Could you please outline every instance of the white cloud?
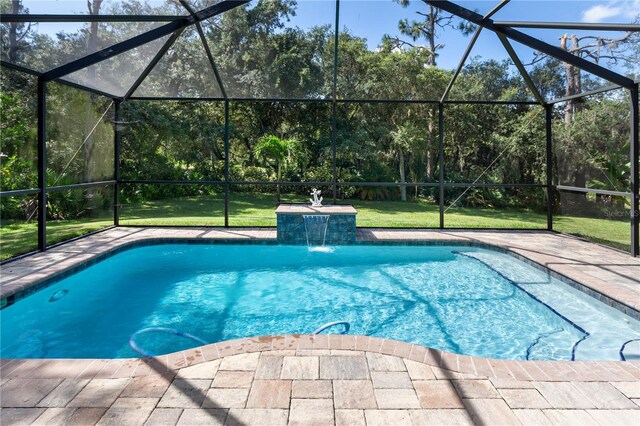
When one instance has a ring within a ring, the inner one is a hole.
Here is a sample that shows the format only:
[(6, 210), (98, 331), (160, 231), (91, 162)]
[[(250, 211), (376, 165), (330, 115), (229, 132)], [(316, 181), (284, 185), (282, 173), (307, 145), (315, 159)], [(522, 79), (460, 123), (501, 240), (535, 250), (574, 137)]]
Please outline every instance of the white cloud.
[(601, 4), (593, 6), (582, 13), (582, 21), (585, 22), (597, 23), (602, 22), (607, 19), (620, 15), (623, 11), (621, 7), (615, 7), (608, 5)]
[(599, 23), (611, 18), (620, 18), (622, 21), (633, 20), (640, 15), (640, 0), (619, 0), (617, 1), (610, 1), (605, 3), (597, 4), (587, 9), (582, 12), (582, 22), (586, 22)]
[(634, 19), (640, 15), (640, 0), (635, 0), (630, 2), (629, 8), (627, 10), (625, 14), (627, 18), (632, 19)]

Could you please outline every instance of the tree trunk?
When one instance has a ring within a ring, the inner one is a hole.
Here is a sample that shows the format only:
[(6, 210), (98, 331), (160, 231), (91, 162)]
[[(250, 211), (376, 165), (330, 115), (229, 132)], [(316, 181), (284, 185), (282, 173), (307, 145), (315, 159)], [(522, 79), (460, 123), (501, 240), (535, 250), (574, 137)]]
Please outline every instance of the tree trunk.
[[(566, 82), (565, 96), (571, 96), (581, 92), (581, 78), (580, 69), (571, 64), (564, 62), (563, 64), (565, 72)], [(570, 125), (573, 121), (573, 117), (579, 105), (573, 99), (566, 102), (564, 114), (564, 122)], [(578, 48), (578, 38), (574, 35), (570, 35), (570, 43), (568, 43), (569, 36), (565, 33), (560, 40), (560, 47), (567, 52)]]
[[(280, 162), (277, 162), (276, 166), (276, 170), (277, 180), (279, 183), (281, 180), (281, 166)], [(280, 203), (281, 199), (280, 187), (280, 183), (276, 184), (276, 195), (277, 203)]]
[[(564, 66), (566, 81), (566, 85), (565, 96), (571, 96), (581, 92), (581, 74), (579, 69), (571, 64), (564, 62)], [(586, 183), (585, 174), (583, 165), (577, 164), (573, 161), (570, 163), (565, 160), (565, 168), (572, 170), (567, 177), (569, 180), (573, 174), (573, 185), (577, 187), (585, 187)], [(564, 121), (566, 127), (573, 125), (575, 113), (579, 110), (581, 104), (574, 101), (576, 100), (570, 100), (566, 102), (564, 113)], [(565, 33), (560, 40), (560, 47), (564, 50), (570, 52), (573, 50), (578, 53), (578, 40), (576, 35), (569, 36)], [(581, 194), (569, 194), (568, 199), (575, 203), (579, 203), (586, 198), (586, 194)]]
[[(90, 133), (95, 125), (92, 104), (96, 98), (95, 94), (87, 93), (88, 101), (88, 106), (85, 112), (85, 125), (84, 138), (88, 138), (83, 147), (84, 156), (83, 169), (83, 182), (90, 182), (93, 178), (93, 165), (92, 159), (95, 146), (93, 138)], [(91, 54), (97, 51), (99, 22), (91, 22), (87, 42), (87, 47), (86, 51), (87, 55)], [(94, 0), (93, 3), (89, 2), (87, 4), (90, 15), (99, 15), (101, 4), (103, 0)], [(89, 86), (96, 81), (96, 73), (94, 65), (87, 68), (87, 75)], [(91, 192), (87, 190), (87, 195)]]
[(427, 65), (432, 66), (436, 66), (436, 39), (435, 41), (436, 33), (436, 23), (438, 18), (439, 10), (433, 6), (429, 6), (428, 39), (429, 47), (431, 55), (427, 60)]
[[(405, 183), (406, 181), (405, 166), (405, 159), (404, 154), (402, 149), (399, 149), (399, 165), (400, 179), (401, 183)], [(406, 188), (406, 186), (402, 185), (401, 187), (400, 185), (401, 199), (403, 201), (407, 201)]]
[(431, 149), (431, 142), (434, 138), (434, 131), (435, 129), (432, 122), (433, 116), (433, 111), (429, 109), (429, 117), (427, 131), (427, 147), (425, 155), (426, 179), (428, 181), (432, 181), (434, 174), (434, 158), (433, 152)]
[[(9, 45), (7, 55), (10, 63), (15, 63), (17, 59), (17, 31), (18, 23), (13, 22), (9, 24)], [(12, 14), (18, 14), (20, 9), (20, 0), (12, 0)]]

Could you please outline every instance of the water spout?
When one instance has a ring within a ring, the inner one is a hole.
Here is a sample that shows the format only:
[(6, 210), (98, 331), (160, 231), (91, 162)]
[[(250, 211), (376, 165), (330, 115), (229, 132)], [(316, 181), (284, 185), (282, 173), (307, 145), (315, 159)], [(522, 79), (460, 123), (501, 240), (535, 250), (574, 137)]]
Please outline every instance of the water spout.
[(330, 215), (303, 215), (303, 217), (305, 228), (307, 244), (308, 247), (317, 246), (323, 247), (325, 243), (326, 233)]

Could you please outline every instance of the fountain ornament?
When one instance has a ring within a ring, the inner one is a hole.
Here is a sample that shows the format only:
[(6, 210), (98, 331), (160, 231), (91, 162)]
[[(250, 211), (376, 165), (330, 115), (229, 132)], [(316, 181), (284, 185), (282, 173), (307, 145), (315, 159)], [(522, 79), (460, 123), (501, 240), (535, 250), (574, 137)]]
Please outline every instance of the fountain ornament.
[(313, 207), (321, 207), (323, 198), (318, 196), (322, 195), (321, 194), (321, 191), (315, 188), (312, 188), (312, 190), (310, 194), (313, 196), (313, 199), (310, 199), (311, 205)]

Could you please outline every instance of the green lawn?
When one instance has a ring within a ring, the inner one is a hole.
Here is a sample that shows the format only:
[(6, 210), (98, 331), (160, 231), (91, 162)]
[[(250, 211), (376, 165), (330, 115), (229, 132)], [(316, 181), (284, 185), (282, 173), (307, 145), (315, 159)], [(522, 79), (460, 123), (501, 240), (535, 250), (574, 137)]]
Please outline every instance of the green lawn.
[[(121, 212), (121, 225), (219, 226), (224, 226), (224, 205), (222, 196), (202, 196), (177, 198), (123, 205)], [(357, 224), (362, 227), (437, 227), (439, 223), (439, 209), (437, 204), (421, 201), (378, 201), (346, 200), (358, 209)], [(453, 207), (446, 212), (445, 223), (449, 228), (491, 228), (546, 229), (546, 214), (526, 210), (465, 208)], [(601, 243), (629, 251), (630, 231), (629, 222), (579, 217), (555, 216), (553, 228), (559, 231), (582, 236)], [(274, 211), (276, 205), (274, 196), (259, 194), (231, 193), (230, 198), (230, 226), (276, 226), (276, 220)], [(37, 242), (37, 227), (34, 222), (28, 223), (3, 221), (0, 234), (0, 259), (5, 259), (35, 249)], [(47, 237), (49, 245), (61, 241), (112, 225), (112, 213), (105, 211), (92, 217), (77, 220), (51, 221), (47, 222)], [(306, 202), (306, 197), (283, 195), (283, 202)]]

